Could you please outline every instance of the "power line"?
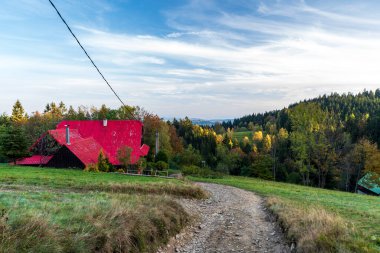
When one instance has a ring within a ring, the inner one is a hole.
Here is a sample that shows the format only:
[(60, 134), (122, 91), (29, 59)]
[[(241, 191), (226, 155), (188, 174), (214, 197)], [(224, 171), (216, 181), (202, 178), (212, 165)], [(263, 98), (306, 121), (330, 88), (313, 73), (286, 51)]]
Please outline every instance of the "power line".
[(57, 13), (60, 18), (66, 26), (79, 45), (93, 65), (97, 71), (101, 76), (111, 90), (123, 106), (123, 108), (127, 110), (130, 115), (136, 120), (138, 120), (136, 118), (131, 111), (124, 103), (119, 96), (106, 79), (94, 62), (82, 45), (69, 26), (56, 7), (51, 0), (49, 0), (50, 3)]

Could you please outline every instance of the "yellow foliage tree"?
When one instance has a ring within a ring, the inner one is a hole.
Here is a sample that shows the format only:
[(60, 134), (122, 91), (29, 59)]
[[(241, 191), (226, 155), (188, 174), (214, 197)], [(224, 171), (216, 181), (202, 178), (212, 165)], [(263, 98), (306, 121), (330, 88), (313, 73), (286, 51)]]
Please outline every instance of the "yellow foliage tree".
[(366, 172), (372, 172), (376, 173), (380, 176), (380, 152), (377, 147), (377, 145), (367, 140), (361, 140), (365, 154), (365, 159), (364, 168)]
[(216, 140), (217, 144), (221, 144), (222, 143), (224, 139), (223, 135), (219, 134), (216, 136)]
[(246, 135), (243, 139), (243, 143), (245, 147), (249, 142), (249, 139)]
[[(380, 177), (379, 179), (380, 171), (380, 152), (378, 149), (376, 144), (372, 143), (367, 139), (362, 139), (358, 141), (358, 142), (352, 152), (351, 157), (355, 163), (360, 165), (357, 174), (356, 183), (364, 173), (361, 172), (371, 173), (373, 177), (372, 179), (380, 184)], [(357, 189), (355, 187), (355, 192)]]
[(25, 123), (27, 120), (27, 116), (23, 107), (20, 101), (18, 100), (17, 100), (13, 107), (12, 112), (12, 114), (10, 118), (12, 122), (16, 123), (21, 124)]
[(263, 132), (261, 131), (256, 131), (253, 136), (253, 141), (256, 142), (261, 142), (263, 139)]
[(227, 132), (226, 134), (229, 139), (232, 139), (234, 135), (234, 130), (229, 128), (228, 127)]
[(289, 135), (287, 130), (283, 128), (280, 128), (279, 132), (278, 133), (278, 139), (283, 140), (284, 140), (288, 139)]
[(263, 143), (263, 147), (265, 152), (270, 152), (270, 151), (272, 147), (272, 140), (270, 135), (268, 134), (267, 134), (264, 139)]
[(231, 149), (233, 147), (233, 143), (231, 139), (230, 139), (228, 143), (228, 144), (230, 147)]

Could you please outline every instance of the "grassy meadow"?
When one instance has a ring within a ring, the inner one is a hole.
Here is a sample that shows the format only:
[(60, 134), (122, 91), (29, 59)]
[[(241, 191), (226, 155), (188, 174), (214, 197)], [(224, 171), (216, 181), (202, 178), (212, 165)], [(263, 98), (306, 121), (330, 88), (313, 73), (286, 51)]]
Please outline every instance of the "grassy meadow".
[(234, 132), (233, 137), (237, 139), (238, 141), (242, 141), (245, 136), (247, 136), (249, 138), (250, 142), (252, 142), (253, 132), (251, 131), (243, 131), (241, 132)]
[(268, 206), (278, 218), (281, 224), (286, 231), (289, 239), (297, 242), (298, 249), (302, 252), (380, 252), (380, 198), (376, 197), (308, 187), (297, 185), (262, 180), (253, 178), (235, 177), (230, 176), (218, 179), (210, 179), (190, 178), (196, 181), (203, 181), (228, 185), (255, 192), (266, 197)]
[(21, 167), (0, 166), (0, 235), (1, 239), (0, 252), (152, 252), (167, 242), (169, 238), (179, 232), (189, 221), (189, 217), (180, 205), (175, 202), (173, 197), (201, 198), (205, 197), (205, 193), (199, 188), (191, 184), (177, 180), (147, 177), (138, 177), (106, 173), (91, 173), (74, 170)]

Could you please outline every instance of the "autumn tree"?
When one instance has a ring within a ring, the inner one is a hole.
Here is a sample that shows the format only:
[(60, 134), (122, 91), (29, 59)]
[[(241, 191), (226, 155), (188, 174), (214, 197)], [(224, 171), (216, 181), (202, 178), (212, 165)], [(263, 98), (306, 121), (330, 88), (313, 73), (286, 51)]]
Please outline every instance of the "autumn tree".
[[(377, 147), (377, 145), (371, 142), (367, 139), (363, 139), (359, 140), (355, 146), (351, 154), (353, 165), (352, 165), (355, 169), (356, 178), (355, 179), (355, 193), (357, 190), (357, 184), (359, 180), (364, 174), (369, 172), (375, 174), (380, 175), (380, 152)], [(378, 177), (376, 181), (380, 181)]]
[(292, 131), (290, 138), (292, 144), (291, 147), (296, 159), (296, 163), (306, 165), (302, 169), (301, 173), (304, 179), (304, 183), (309, 185), (310, 181), (309, 178), (311, 173), (317, 172), (318, 178), (318, 185), (321, 187), (325, 187), (326, 175), (333, 169), (336, 158), (335, 149), (335, 133), (338, 127), (333, 115), (328, 112), (323, 110), (320, 106), (314, 103), (310, 103), (308, 104), (300, 104), (290, 110), (290, 116)]
[(105, 154), (103, 150), (100, 150), (98, 157), (97, 163), (97, 167), (99, 171), (106, 172), (112, 171), (113, 167), (108, 158)]
[(148, 161), (152, 161), (154, 160), (156, 137), (156, 132), (160, 133), (159, 134), (159, 149), (165, 151), (170, 157), (172, 154), (172, 148), (171, 144), (170, 139), (169, 125), (165, 122), (160, 119), (157, 115), (150, 114), (146, 114), (143, 121), (144, 125), (143, 134), (143, 142), (152, 148), (150, 150), (148, 154)]
[(271, 151), (272, 147), (272, 140), (271, 135), (268, 134), (267, 133), (263, 139), (263, 150), (265, 153), (269, 153)]
[(131, 163), (131, 156), (133, 149), (131, 147), (127, 146), (123, 146), (122, 148), (121, 146), (117, 152), (117, 158), (120, 163), (124, 168), (128, 168), (128, 167)]
[(174, 154), (178, 154), (182, 152), (183, 150), (183, 142), (182, 138), (178, 136), (176, 129), (174, 125), (169, 125), (169, 129), (170, 143), (173, 153)]
[(26, 122), (27, 120), (27, 114), (26, 114), (24, 109), (20, 101), (18, 99), (13, 106), (12, 110), (12, 114), (10, 118), (12, 122), (18, 124), (22, 124)]
[(256, 143), (258, 143), (262, 141), (263, 139), (263, 132), (261, 131), (256, 131), (255, 133), (254, 131), (253, 137), (253, 141)]

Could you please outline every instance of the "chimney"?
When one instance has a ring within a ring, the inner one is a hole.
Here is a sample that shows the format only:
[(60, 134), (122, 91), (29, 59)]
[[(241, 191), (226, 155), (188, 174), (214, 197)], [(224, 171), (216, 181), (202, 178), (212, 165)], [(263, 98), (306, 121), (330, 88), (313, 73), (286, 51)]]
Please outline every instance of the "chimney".
[(66, 129), (66, 144), (68, 145), (72, 144), (70, 142), (70, 132), (69, 125), (65, 125)]
[(106, 127), (107, 125), (107, 119), (103, 119), (103, 126)]
[(159, 133), (157, 129), (156, 131), (156, 135), (155, 150), (155, 154), (156, 156), (159, 151)]

